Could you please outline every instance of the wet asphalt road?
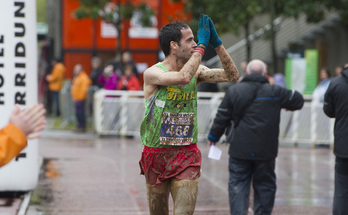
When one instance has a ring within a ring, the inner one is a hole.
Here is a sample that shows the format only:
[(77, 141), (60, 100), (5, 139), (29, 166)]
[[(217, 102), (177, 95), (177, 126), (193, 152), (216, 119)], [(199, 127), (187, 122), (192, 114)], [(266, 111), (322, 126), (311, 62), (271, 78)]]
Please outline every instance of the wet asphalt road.
[[(35, 192), (40, 201), (32, 202), (27, 214), (32, 215), (132, 215), (148, 215), (144, 175), (140, 175), (138, 163), (141, 154), (142, 146), (139, 139), (130, 139), (115, 137), (109, 137), (99, 138), (92, 133), (75, 133), (71, 131), (62, 131), (46, 130), (39, 142), (40, 155), (43, 161), (43, 165), (38, 186)], [(276, 170), (278, 187), (273, 214), (286, 215), (291, 214), (302, 215), (324, 215), (331, 214), (331, 208), (334, 184), (334, 156), (330, 148), (297, 147), (281, 145), (279, 151)], [(199, 193), (196, 206), (195, 215), (229, 215), (229, 208), (227, 188), (228, 176), (228, 145), (221, 144), (217, 146), (224, 152), (220, 161), (207, 159), (208, 149), (208, 143), (200, 142), (198, 146), (202, 153), (202, 175), (199, 182)], [(253, 214), (251, 209), (249, 214)]]

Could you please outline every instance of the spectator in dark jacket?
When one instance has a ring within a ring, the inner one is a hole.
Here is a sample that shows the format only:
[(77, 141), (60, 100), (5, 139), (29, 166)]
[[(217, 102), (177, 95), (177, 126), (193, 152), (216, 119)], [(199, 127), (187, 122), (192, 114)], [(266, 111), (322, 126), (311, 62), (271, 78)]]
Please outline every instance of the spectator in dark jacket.
[(266, 76), (264, 76), (266, 68), (264, 63), (259, 60), (252, 60), (247, 67), (247, 74), (240, 83), (230, 87), (227, 91), (223, 100), (219, 107), (208, 137), (210, 144), (215, 144), (223, 134), (227, 127), (228, 132), (227, 140), (230, 144), (229, 153), (230, 157), (229, 168), (230, 173), (229, 180), (229, 194), (231, 214), (247, 214), (249, 205), (249, 197), (251, 180), (254, 188), (254, 213), (266, 215), (271, 213), (273, 208), (276, 189), (275, 160), (278, 152), (278, 138), (279, 132), (280, 112), (282, 108), (289, 110), (296, 110), (301, 109), (304, 103), (303, 97), (299, 92), (293, 91), (274, 85), (270, 85)]
[(99, 88), (103, 88), (103, 84), (99, 83), (98, 80), (99, 76), (103, 73), (103, 69), (104, 71), (101, 61), (102, 60), (98, 57), (93, 57), (91, 60), (91, 64), (92, 70), (90, 76), (90, 80), (91, 78), (92, 83), (91, 85), (96, 87)]
[(348, 144), (348, 84), (348, 65), (342, 71), (340, 76), (338, 76), (331, 81), (327, 90), (324, 97), (324, 104), (323, 109), (326, 115), (332, 118), (335, 118), (334, 135), (334, 153), (336, 157), (335, 172), (335, 184), (333, 204), (333, 215), (342, 215), (348, 213)]
[(91, 60), (91, 67), (92, 69), (90, 75), (91, 84), (88, 90), (88, 98), (87, 98), (89, 109), (90, 113), (89, 111), (90, 116), (93, 116), (93, 109), (94, 93), (101, 88), (103, 88), (104, 85), (103, 84), (98, 82), (98, 79), (100, 75), (102, 75), (104, 69), (103, 68), (101, 59), (98, 57), (93, 57)]

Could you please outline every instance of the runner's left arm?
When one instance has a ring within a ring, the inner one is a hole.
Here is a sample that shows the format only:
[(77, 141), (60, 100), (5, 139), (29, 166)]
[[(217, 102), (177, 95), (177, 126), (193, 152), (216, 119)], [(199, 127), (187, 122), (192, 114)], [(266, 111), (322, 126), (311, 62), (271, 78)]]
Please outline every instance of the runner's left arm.
[(211, 19), (209, 18), (210, 31), (211, 33), (209, 44), (213, 46), (215, 50), (221, 61), (223, 69), (209, 69), (208, 67), (201, 65), (197, 73), (198, 75), (198, 79), (197, 77), (198, 82), (209, 82), (214, 83), (225, 82), (229, 82), (237, 80), (239, 75), (238, 71), (234, 62), (223, 45), (221, 40), (218, 35), (213, 23)]

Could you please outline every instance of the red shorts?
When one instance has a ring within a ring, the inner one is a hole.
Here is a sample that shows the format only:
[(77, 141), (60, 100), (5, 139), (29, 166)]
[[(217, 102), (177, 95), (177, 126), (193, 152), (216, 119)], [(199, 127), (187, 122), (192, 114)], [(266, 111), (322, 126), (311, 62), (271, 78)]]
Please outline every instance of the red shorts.
[(200, 177), (201, 159), (201, 153), (196, 144), (187, 146), (166, 148), (157, 148), (145, 146), (143, 150), (141, 159), (139, 163), (141, 171), (141, 174), (145, 175), (146, 181), (149, 184), (153, 185), (165, 182), (168, 178), (181, 179), (196, 179)]

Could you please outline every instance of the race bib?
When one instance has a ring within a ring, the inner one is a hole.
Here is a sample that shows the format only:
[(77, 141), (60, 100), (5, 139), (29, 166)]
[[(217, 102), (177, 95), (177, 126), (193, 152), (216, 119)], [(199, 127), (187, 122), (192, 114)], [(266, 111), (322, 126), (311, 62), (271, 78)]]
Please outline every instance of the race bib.
[(193, 139), (192, 133), (194, 126), (194, 113), (172, 113), (164, 112), (163, 115), (161, 125), (160, 140), (162, 145), (189, 145), (192, 143)]

